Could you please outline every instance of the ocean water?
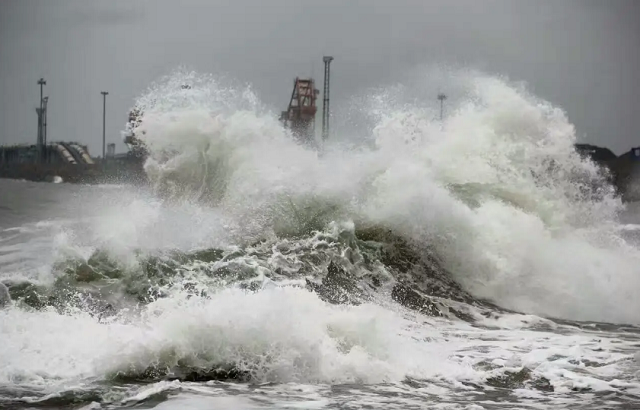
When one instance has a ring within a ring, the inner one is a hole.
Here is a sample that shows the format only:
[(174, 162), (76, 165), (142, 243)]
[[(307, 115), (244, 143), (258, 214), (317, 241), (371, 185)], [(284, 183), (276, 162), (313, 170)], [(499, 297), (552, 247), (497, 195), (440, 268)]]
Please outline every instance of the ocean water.
[(444, 121), (438, 121), (438, 105), (416, 99), (431, 87), (427, 73), (392, 87), (381, 87), (353, 97), (359, 109), (348, 113), (332, 140), (318, 149), (298, 145), (251, 89), (211, 76), (179, 70), (153, 84), (136, 102), (145, 114), (136, 131), (151, 152), (145, 167), (151, 183), (143, 188), (124, 185), (80, 185), (0, 180), (0, 280), (10, 296), (0, 311), (0, 408), (75, 409), (157, 408), (162, 409), (593, 409), (640, 408), (640, 205), (621, 203), (594, 164), (579, 158), (573, 150), (576, 132), (562, 110), (504, 79), (475, 72), (458, 72), (447, 78), (453, 91)]

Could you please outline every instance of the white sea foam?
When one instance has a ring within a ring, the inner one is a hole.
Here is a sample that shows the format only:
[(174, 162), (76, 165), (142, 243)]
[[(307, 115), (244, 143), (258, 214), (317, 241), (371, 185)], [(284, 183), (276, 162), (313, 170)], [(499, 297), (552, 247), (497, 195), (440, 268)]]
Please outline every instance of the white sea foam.
[[(210, 299), (186, 298), (178, 294), (148, 305), (141, 316), (124, 314), (105, 324), (86, 314), (59, 315), (53, 312), (27, 312), (13, 307), (0, 311), (0, 330), (3, 336), (3, 347), (0, 351), (0, 383), (53, 392), (72, 385), (81, 388), (83, 381), (113, 377), (117, 372), (135, 376), (150, 367), (158, 368), (206, 369), (216, 365), (233, 365), (251, 374), (256, 382), (272, 381), (323, 384), (357, 383), (361, 384), (400, 383), (406, 377), (435, 383), (451, 393), (467, 384), (485, 385), (489, 379), (514, 373), (526, 368), (531, 371), (531, 379), (546, 378), (558, 394), (578, 389), (621, 392), (640, 388), (639, 380), (631, 378), (626, 367), (634, 358), (633, 341), (587, 333), (554, 333), (512, 328), (513, 319), (507, 319), (504, 327), (498, 319), (493, 323), (494, 329), (481, 329), (441, 319), (427, 319), (411, 313), (393, 312), (375, 304), (351, 307), (327, 305), (305, 289), (276, 287), (253, 293), (236, 290), (223, 291)], [(128, 400), (142, 400), (155, 391), (132, 395)]]

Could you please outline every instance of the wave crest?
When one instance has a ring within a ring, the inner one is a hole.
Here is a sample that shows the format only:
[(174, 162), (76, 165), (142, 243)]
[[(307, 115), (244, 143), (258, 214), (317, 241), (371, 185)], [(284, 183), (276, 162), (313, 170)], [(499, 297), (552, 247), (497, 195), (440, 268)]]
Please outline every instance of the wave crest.
[[(302, 234), (335, 221), (352, 220), (358, 226), (379, 226), (431, 250), (462, 287), (479, 297), (490, 299), (507, 308), (545, 315), (571, 318), (637, 322), (640, 306), (630, 290), (640, 285), (635, 266), (640, 262), (640, 252), (619, 236), (617, 214), (624, 208), (599, 168), (574, 152), (575, 130), (562, 110), (529, 94), (524, 86), (474, 71), (455, 74), (457, 93), (443, 123), (434, 118), (434, 105), (412, 98), (417, 94), (425, 95), (426, 82), (396, 87), (373, 94), (367, 97), (373, 124), (368, 129), (372, 146), (340, 151), (344, 144), (328, 145), (322, 156), (295, 143), (286, 130), (243, 89), (231, 90), (208, 81), (185, 92), (159, 87), (141, 100), (169, 101), (148, 111), (142, 124), (151, 155), (146, 167), (153, 181), (173, 198), (194, 198), (222, 210), (239, 222), (253, 239), (272, 234)], [(603, 266), (617, 272), (603, 275)], [(177, 75), (170, 84), (184, 83)]]

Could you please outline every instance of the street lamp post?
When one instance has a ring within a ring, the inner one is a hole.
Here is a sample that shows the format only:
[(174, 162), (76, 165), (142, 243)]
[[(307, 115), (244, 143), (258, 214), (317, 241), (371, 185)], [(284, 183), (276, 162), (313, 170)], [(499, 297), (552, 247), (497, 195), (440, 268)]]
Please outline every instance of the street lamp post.
[(43, 86), (46, 85), (46, 81), (42, 78), (41, 77), (38, 81), (38, 85), (40, 85), (40, 107), (42, 110), (43, 102)]
[(103, 151), (102, 155), (103, 161), (106, 160), (106, 97), (109, 93), (105, 91), (102, 91), (101, 93), (103, 97), (103, 148), (102, 152)]
[(438, 99), (440, 102), (440, 121), (444, 120), (443, 119), (443, 106), (444, 100), (448, 97), (443, 93), (439, 93), (438, 95)]
[(42, 162), (42, 135), (43, 125), (42, 127), (43, 117), (42, 108), (38, 107), (35, 107), (38, 119), (38, 129), (36, 149), (36, 158), (35, 158), (38, 163)]
[(43, 120), (43, 143), (46, 148), (47, 140), (47, 126), (48, 118), (47, 114), (48, 110), (48, 96), (43, 97), (43, 115), (44, 113)]

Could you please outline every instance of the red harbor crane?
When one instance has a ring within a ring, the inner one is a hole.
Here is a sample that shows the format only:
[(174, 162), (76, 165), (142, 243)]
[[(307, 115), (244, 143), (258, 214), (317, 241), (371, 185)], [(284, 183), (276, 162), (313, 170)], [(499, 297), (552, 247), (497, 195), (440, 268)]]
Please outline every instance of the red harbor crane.
[(287, 111), (283, 111), (280, 118), (285, 127), (289, 128), (297, 139), (301, 142), (307, 144), (314, 144), (315, 140), (315, 117), (317, 110), (316, 101), (319, 91), (315, 87), (314, 80), (310, 78), (306, 79), (296, 78), (294, 84), (293, 90)]

